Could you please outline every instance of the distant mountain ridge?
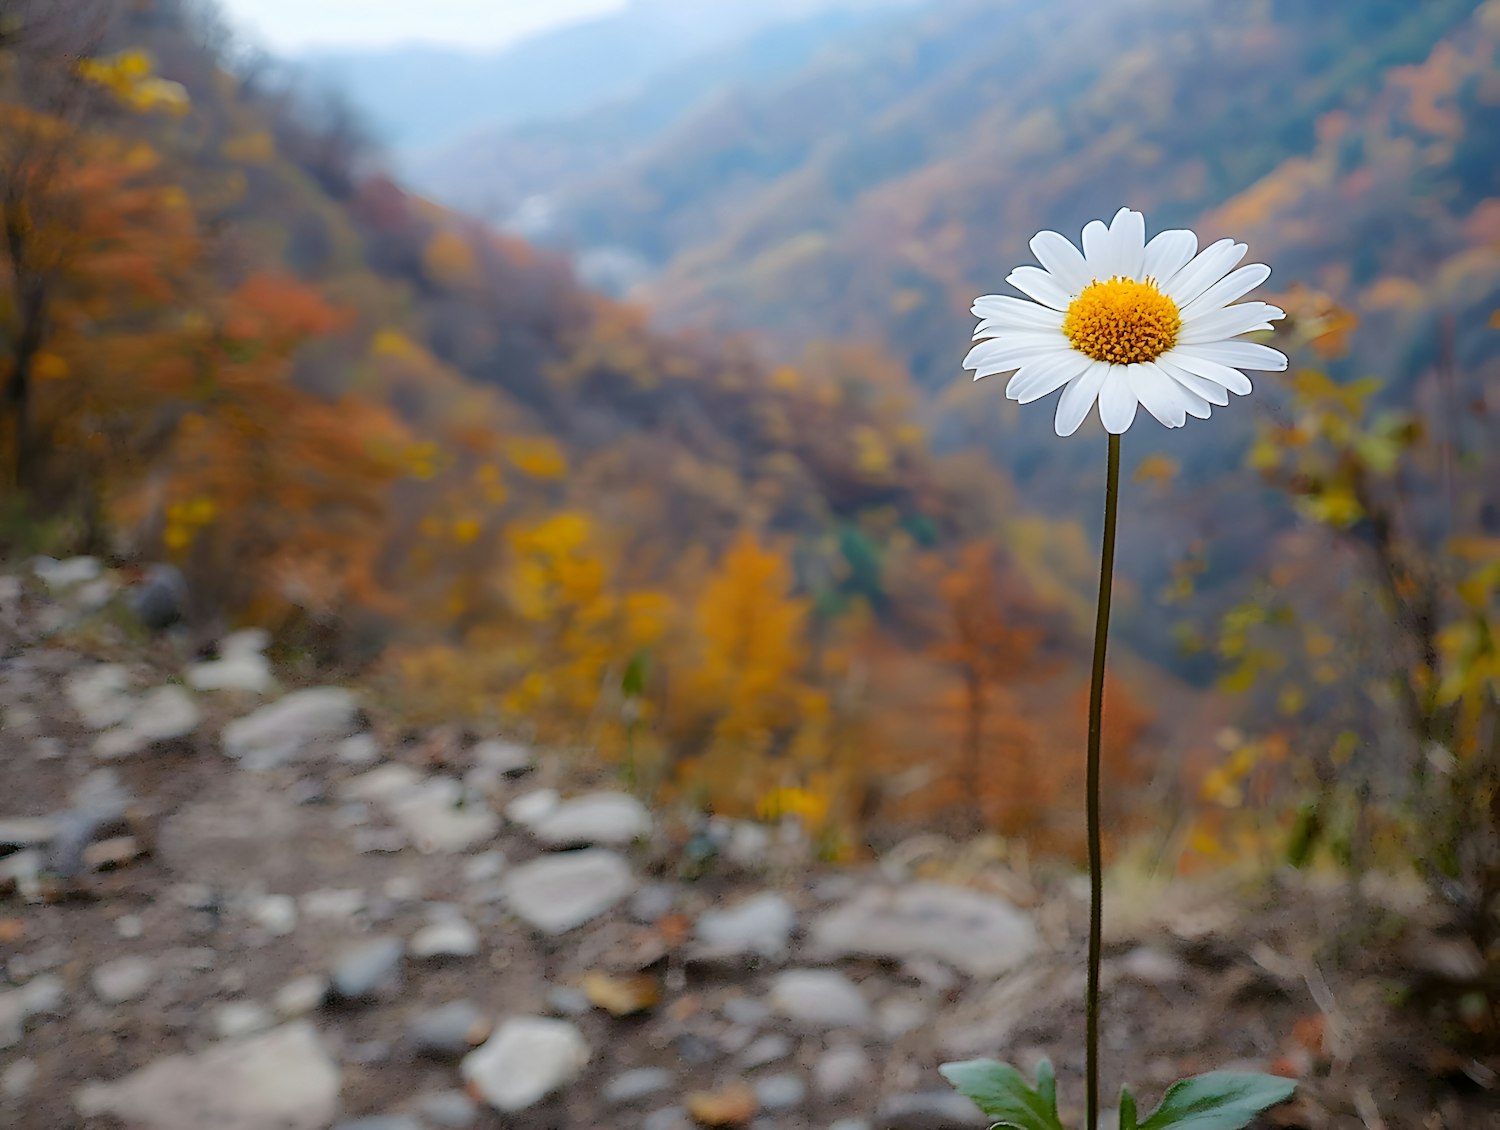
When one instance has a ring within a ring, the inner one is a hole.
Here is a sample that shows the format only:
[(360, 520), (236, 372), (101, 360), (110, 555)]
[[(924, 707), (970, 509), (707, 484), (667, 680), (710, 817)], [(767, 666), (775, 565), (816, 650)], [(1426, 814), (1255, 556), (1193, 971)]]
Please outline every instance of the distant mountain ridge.
[(628, 94), (666, 68), (731, 45), (768, 27), (836, 12), (851, 14), (915, 0), (756, 0), (636, 0), (623, 10), (532, 36), (499, 51), (483, 53), (418, 45), (371, 50), (316, 51), (300, 58), (301, 67), (317, 81), (343, 90), (369, 119), (380, 141), (395, 151), (429, 148), (481, 128), (502, 126), (579, 113)]

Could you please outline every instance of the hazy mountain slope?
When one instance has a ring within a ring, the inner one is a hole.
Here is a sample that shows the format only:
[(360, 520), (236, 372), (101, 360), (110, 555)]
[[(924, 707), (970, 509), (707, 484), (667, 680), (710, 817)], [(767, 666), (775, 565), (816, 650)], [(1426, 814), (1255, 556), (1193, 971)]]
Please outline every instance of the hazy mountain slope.
[[(869, 26), (893, 19), (891, 8), (910, 5), (887, 2), (873, 5), (839, 6), (773, 25), (728, 45), (661, 69), (631, 94), (569, 116), (549, 117), (520, 124), (498, 123), (432, 146), (413, 147), (397, 154), (404, 179), (414, 187), (457, 208), (499, 221), (510, 222), (518, 205), (535, 194), (550, 194), (559, 186), (594, 177), (631, 156), (721, 94), (738, 87), (755, 88), (784, 78), (805, 66), (822, 51), (839, 48), (852, 37), (870, 34)], [(545, 225), (533, 223), (532, 234), (547, 235)]]
[(577, 112), (629, 93), (663, 69), (736, 42), (767, 27), (831, 9), (863, 7), (848, 0), (718, 0), (708, 5), (694, 0), (637, 0), (621, 11), (530, 37), (498, 52), (478, 53), (421, 46), (311, 53), (302, 61), (314, 77), (344, 90), (370, 120), (382, 142), (395, 149), (426, 148), (480, 127), (506, 125)]

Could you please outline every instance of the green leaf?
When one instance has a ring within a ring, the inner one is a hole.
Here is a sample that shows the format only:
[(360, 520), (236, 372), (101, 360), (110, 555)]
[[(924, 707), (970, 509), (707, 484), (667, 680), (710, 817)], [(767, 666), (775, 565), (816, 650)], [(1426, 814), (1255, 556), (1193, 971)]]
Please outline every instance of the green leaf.
[(1037, 1093), (1055, 1117), (1057, 1108), (1055, 1073), (1049, 1059), (1043, 1058), (1037, 1065)]
[(975, 1060), (941, 1065), (940, 1072), (955, 1088), (975, 1103), (984, 1114), (995, 1121), (994, 1125), (1012, 1130), (1063, 1130), (1056, 1111), (1055, 1096), (1055, 1079), (1050, 1063), (1045, 1062), (1038, 1067), (1038, 1090), (1028, 1085), (1019, 1071), (1012, 1066), (992, 1060)]
[(1254, 1073), (1212, 1072), (1177, 1082), (1171, 1087), (1157, 1109), (1139, 1126), (1140, 1130), (1240, 1130), (1251, 1122), (1258, 1113), (1289, 1098), (1295, 1090), (1295, 1082), (1281, 1077)]
[(1137, 1118), (1137, 1108), (1133, 1095), (1126, 1086), (1122, 1086), (1119, 1103), (1119, 1130), (1139, 1130)]

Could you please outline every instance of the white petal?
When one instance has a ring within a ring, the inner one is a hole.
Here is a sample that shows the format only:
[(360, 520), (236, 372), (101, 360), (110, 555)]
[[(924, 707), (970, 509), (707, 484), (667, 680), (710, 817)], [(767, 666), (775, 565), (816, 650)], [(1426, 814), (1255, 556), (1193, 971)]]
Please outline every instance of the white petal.
[(1268, 371), (1285, 371), (1289, 365), (1285, 355), (1274, 349), (1257, 343), (1241, 341), (1223, 341), (1225, 342), (1201, 343), (1183, 346), (1178, 351), (1227, 366)]
[(1109, 228), (1102, 221), (1092, 220), (1082, 230), (1082, 242), (1085, 256), (1092, 280), (1105, 281), (1117, 273), (1115, 265), (1114, 240)]
[(1120, 434), (1126, 431), (1134, 420), (1139, 402), (1127, 376), (1128, 369), (1137, 366), (1114, 366), (1102, 385), (1099, 395), (1099, 414), (1106, 431), (1112, 434)]
[(975, 345), (964, 361), (962, 368), (975, 370), (975, 379), (996, 373), (1018, 369), (1025, 363), (1053, 353), (1074, 352), (1062, 334), (1012, 333), (1002, 338), (998, 338)]
[[(1155, 363), (1174, 380), (1195, 398), (1216, 405), (1227, 405), (1230, 399), (1228, 390), (1223, 386), (1195, 373), (1190, 372), (1164, 356), (1158, 358)], [(1243, 374), (1238, 374), (1243, 379)]]
[(1155, 364), (1131, 364), (1126, 367), (1126, 376), (1132, 393), (1148, 411), (1163, 425), (1172, 428), (1183, 426), (1187, 415), (1185, 398), (1179, 394), (1177, 385)]
[(1059, 401), (1055, 419), (1055, 431), (1060, 436), (1069, 436), (1076, 432), (1093, 407), (1103, 383), (1110, 372), (1111, 366), (1104, 362), (1094, 361), (1083, 372), (1066, 386)]
[(1194, 232), (1184, 229), (1162, 231), (1146, 245), (1142, 275), (1155, 279), (1159, 285), (1174, 275), (1192, 259), (1197, 250), (1197, 237)]
[(1180, 384), (1174, 385), (1179, 397), (1183, 400), (1187, 413), (1199, 419), (1209, 419), (1212, 414), (1212, 407), (1210, 402)]
[(1195, 299), (1182, 306), (1181, 312), (1184, 319), (1215, 309), (1221, 308), (1241, 297), (1265, 281), (1271, 273), (1269, 266), (1262, 264), (1249, 264), (1234, 271), (1210, 287)]
[(1088, 356), (1075, 350), (1070, 350), (1065, 353), (1048, 355), (1026, 363), (1010, 380), (1006, 389), (1006, 396), (1024, 405), (1048, 395), (1079, 375), (1093, 362)]
[(1248, 395), (1253, 389), (1248, 377), (1238, 370), (1218, 362), (1195, 355), (1187, 350), (1197, 347), (1175, 348), (1159, 358), (1158, 362), (1165, 360), (1190, 373), (1217, 384), (1239, 395)]
[(1116, 258), (1115, 272), (1121, 276), (1136, 279), (1141, 278), (1145, 244), (1144, 214), (1122, 207), (1113, 219), (1110, 230), (1114, 241), (1114, 254)]
[(975, 338), (997, 335), (993, 331), (1012, 329), (1060, 329), (1063, 318), (1062, 312), (1030, 301), (1003, 296), (987, 296), (975, 302), (974, 312), (983, 318), (975, 332)]
[(1251, 302), (1184, 317), (1184, 324), (1177, 339), (1179, 343), (1186, 344), (1224, 340), (1255, 330), (1271, 328), (1271, 321), (1284, 317), (1284, 312), (1275, 306), (1260, 302)]
[(1037, 259), (1071, 295), (1075, 296), (1093, 281), (1093, 274), (1082, 254), (1072, 242), (1059, 233), (1051, 231), (1041, 231), (1031, 240), (1030, 247)]
[(1169, 280), (1160, 283), (1161, 290), (1175, 301), (1180, 309), (1184, 308), (1237, 265), (1248, 249), (1247, 245), (1237, 244), (1228, 239), (1222, 239), (1206, 248)]
[(1061, 283), (1048, 272), (1034, 266), (1024, 266), (1013, 269), (1006, 281), (1039, 302), (1060, 311), (1066, 311), (1071, 301), (1072, 297)]

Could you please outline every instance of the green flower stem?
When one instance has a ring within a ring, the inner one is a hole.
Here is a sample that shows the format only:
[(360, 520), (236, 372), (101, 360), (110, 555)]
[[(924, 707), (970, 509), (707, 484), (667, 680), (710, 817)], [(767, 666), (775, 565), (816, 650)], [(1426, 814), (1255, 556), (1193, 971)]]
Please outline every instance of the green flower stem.
[(1099, 993), (1102, 938), (1101, 756), (1103, 690), (1115, 551), (1119, 487), (1120, 435), (1108, 435), (1108, 463), (1104, 525), (1090, 695), (1087, 766), (1087, 810), (1090, 877), (1090, 916), (1086, 1010), (1086, 1130), (1097, 1130), (1099, 1105)]

